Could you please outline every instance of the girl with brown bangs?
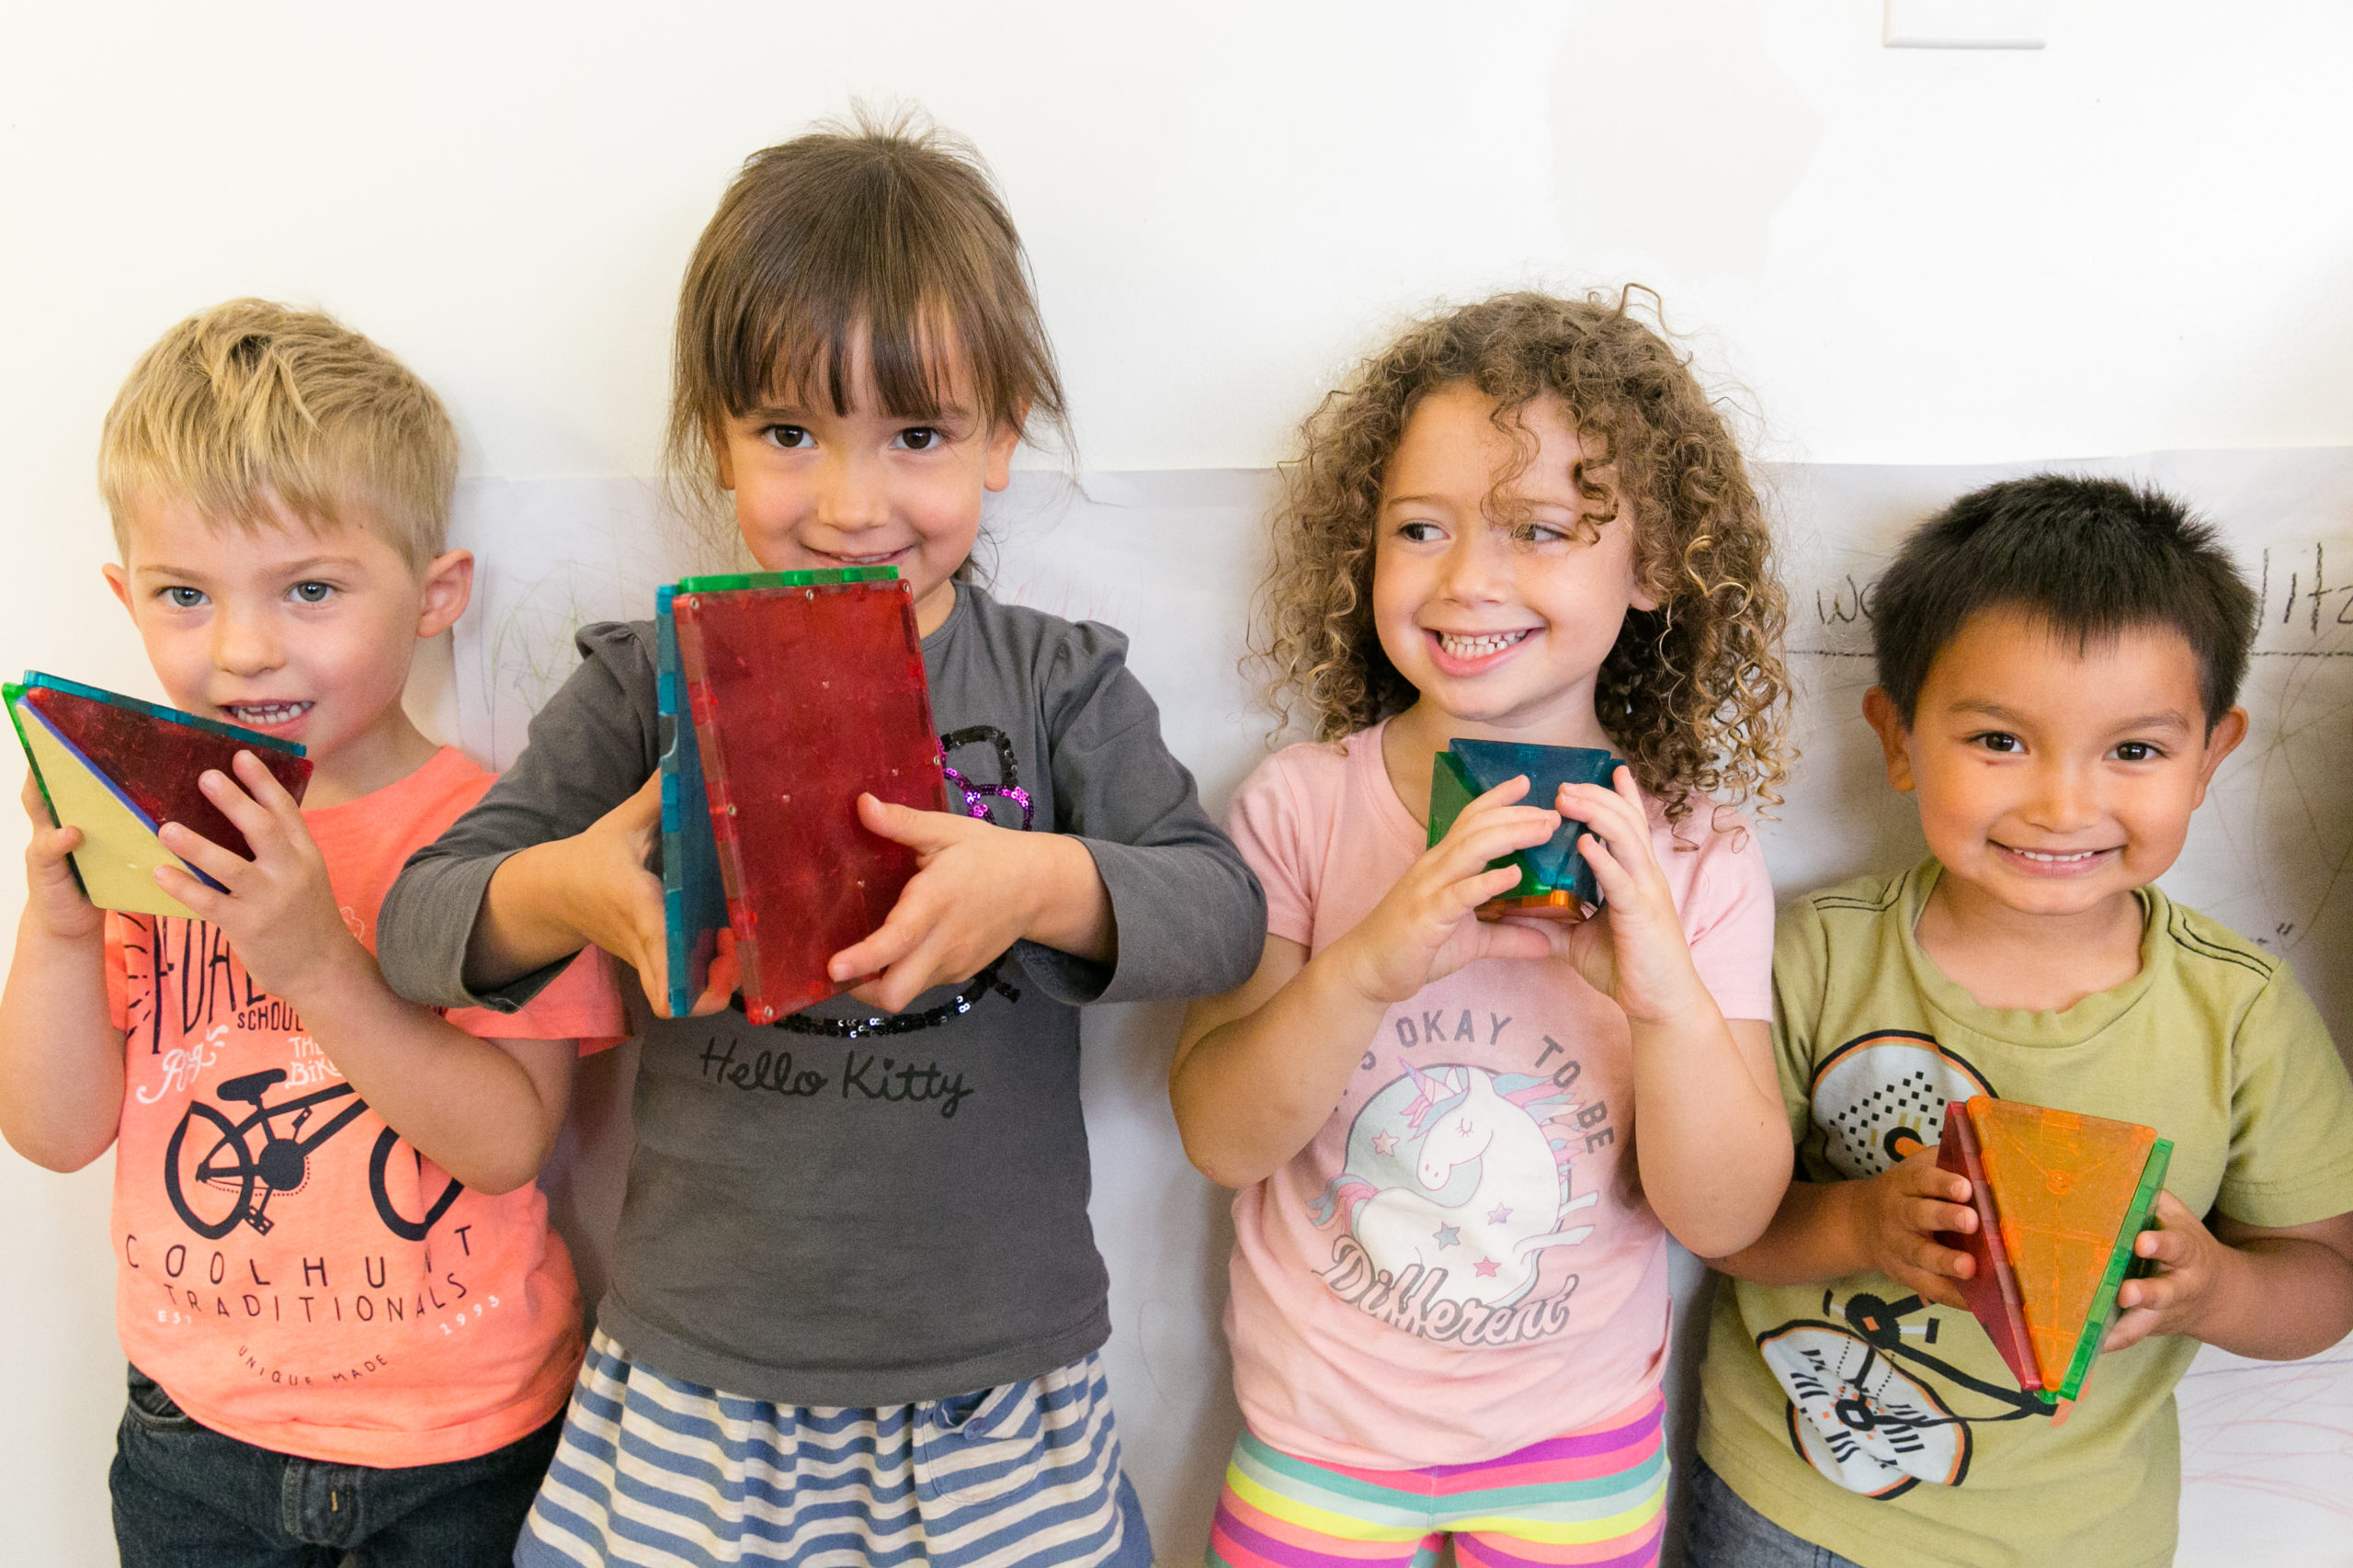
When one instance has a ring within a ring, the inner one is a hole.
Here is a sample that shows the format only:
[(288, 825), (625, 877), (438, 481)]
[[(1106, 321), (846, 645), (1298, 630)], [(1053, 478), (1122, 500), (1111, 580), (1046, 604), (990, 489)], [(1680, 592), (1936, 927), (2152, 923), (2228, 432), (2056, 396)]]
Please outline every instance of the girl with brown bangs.
[[(1365, 365), (1307, 419), (1277, 516), (1258, 642), (1278, 712), (1304, 716), (1314, 738), (1268, 758), (1238, 791), (1229, 824), (1268, 898), (1263, 956), (1246, 985), (1188, 1010), (1172, 1074), (1172, 1098), (1190, 1158), (1236, 1195), (1228, 1326), (1245, 1421), (1213, 1527), (1212, 1563), (1428, 1562), (1449, 1536), (1461, 1563), (1654, 1562), (1664, 1528), (1666, 1467), (1660, 1426), (1669, 1312), (1666, 1235), (1707, 1257), (1739, 1250), (1763, 1231), (1786, 1184), (1791, 1151), (1768, 1040), (1773, 902), (1761, 857), (1733, 808), (1773, 794), (1783, 774), (1782, 596), (1768, 572), (1769, 532), (1735, 444), (1683, 359), (1618, 298), (1498, 297), (1422, 323)], [(1459, 739), (1610, 750), (1614, 778), (1530, 800), (1524, 775), (1478, 795), (1427, 848), (1435, 758)], [(1497, 860), (1551, 839), (1568, 818), (1603, 897), (1580, 921), (1477, 916), (1520, 876)]]
[(654, 627), (646, 621), (585, 627), (580, 669), (532, 722), (529, 749), (483, 803), (410, 863), (381, 916), (383, 967), (413, 997), (512, 1009), (589, 943), (631, 964), (643, 984), (632, 1158), (608, 1290), (554, 1461), (517, 1553), (517, 1562), (1151, 1564), (1151, 1542), (1120, 1457), (1097, 1350), (1108, 1335), (1107, 1277), (1088, 1224), (1089, 1160), (1077, 1086), (1081, 1004), (1202, 994), (1247, 977), (1265, 920), (1257, 886), (1167, 750), (1117, 631), (997, 602), (968, 572), (986, 492), (1001, 490), (1032, 420), (1060, 426), (1063, 398), (1015, 228), (974, 153), (938, 132), (864, 126), (810, 134), (755, 154), (722, 200), (689, 265), (679, 307), (669, 455), (682, 494), (719, 502), (743, 551), (764, 571), (894, 566), (907, 585), (958, 812), (920, 812), (860, 798), (864, 827), (915, 848), (919, 869), (880, 930), (831, 960), (847, 994), (758, 1028), (716, 985), (686, 1018), (666, 1017), (662, 883), (646, 864), (660, 837)]

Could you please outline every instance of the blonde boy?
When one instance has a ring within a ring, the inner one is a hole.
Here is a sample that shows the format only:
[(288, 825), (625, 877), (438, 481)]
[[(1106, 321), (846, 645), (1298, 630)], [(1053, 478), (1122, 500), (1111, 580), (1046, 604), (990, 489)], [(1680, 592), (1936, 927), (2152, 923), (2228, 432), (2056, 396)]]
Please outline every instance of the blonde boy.
[(131, 1391), (111, 1476), (118, 1539), (124, 1563), (504, 1563), (544, 1468), (582, 1349), (576, 1284), (533, 1179), (562, 1123), (579, 1044), (623, 1033), (614, 994), (592, 961), (579, 965), (522, 1013), (440, 1016), (395, 998), (372, 960), (376, 909), (403, 862), (480, 798), (491, 776), (417, 732), (400, 702), (416, 642), (446, 631), (467, 607), (472, 561), (445, 545), (457, 440), (436, 395), (381, 347), (321, 315), (242, 299), (183, 321), (142, 358), (106, 419), (98, 467), (120, 559), (103, 568), (173, 705), (303, 744), (316, 768), (300, 808), (248, 755), (203, 787), (252, 845), (250, 861), (168, 824), (165, 844), (227, 891), (170, 868), (156, 877), (198, 919), (103, 914), (83, 899), (66, 859), (80, 835), (52, 825), (29, 779), (28, 895), (0, 1010), (0, 1133), (35, 1163), (72, 1172), (117, 1145), (111, 1233)]

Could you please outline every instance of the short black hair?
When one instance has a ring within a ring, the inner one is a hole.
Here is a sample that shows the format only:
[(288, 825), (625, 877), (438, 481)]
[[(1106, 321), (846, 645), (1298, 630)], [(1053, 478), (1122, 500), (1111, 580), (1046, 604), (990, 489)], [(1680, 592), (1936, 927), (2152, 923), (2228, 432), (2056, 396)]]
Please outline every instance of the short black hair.
[(2258, 614), (2256, 597), (2210, 525), (2163, 492), (2118, 481), (2047, 473), (1986, 486), (1963, 495), (1912, 533), (1873, 590), (1870, 609), (1877, 678), (1908, 728), (1933, 662), (1976, 613), (1997, 608), (2018, 608), (2085, 642), (2141, 626), (2169, 626), (2188, 639), (2199, 664), (2206, 722), (2210, 730), (2233, 706), (2247, 666)]

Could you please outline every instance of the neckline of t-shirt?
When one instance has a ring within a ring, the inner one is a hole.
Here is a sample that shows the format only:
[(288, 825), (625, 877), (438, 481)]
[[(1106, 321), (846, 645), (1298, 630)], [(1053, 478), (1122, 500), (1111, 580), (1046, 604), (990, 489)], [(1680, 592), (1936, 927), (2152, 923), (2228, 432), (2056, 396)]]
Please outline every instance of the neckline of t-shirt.
[(949, 635), (966, 614), (968, 601), (972, 595), (980, 591), (974, 584), (958, 582), (953, 585), (953, 597), (949, 612), (939, 626), (919, 639), (919, 649), (927, 653)]
[(304, 809), (302, 814), (315, 839), (323, 831), (340, 831), (347, 827), (351, 820), (364, 814), (381, 812), (386, 799), (393, 794), (438, 785), (440, 772), (459, 772), (475, 767), (473, 761), (457, 747), (442, 744), (434, 755), (409, 774), (358, 797), (326, 806)]
[(1995, 1042), (2023, 1047), (2062, 1049), (2087, 1043), (2130, 1011), (2147, 994), (2163, 957), (2163, 934), (2166, 923), (2163, 892), (2153, 885), (2135, 890), (2143, 918), (2140, 969), (2134, 976), (2116, 987), (2086, 996), (2060, 1011), (1985, 1007), (1946, 974), (1918, 944), (1915, 927), (1943, 869), (1931, 856), (1908, 874), (1900, 909), (1899, 934), (1913, 979), (1930, 1009), (1961, 1029)]
[(1408, 853), (1417, 855), (1427, 847), (1427, 827), (1426, 822), (1417, 822), (1404, 802), (1386, 769), (1382, 741), (1390, 720), (1385, 718), (1353, 737), (1350, 744), (1352, 764), (1369, 773), (1364, 784), (1375, 801), (1376, 813)]

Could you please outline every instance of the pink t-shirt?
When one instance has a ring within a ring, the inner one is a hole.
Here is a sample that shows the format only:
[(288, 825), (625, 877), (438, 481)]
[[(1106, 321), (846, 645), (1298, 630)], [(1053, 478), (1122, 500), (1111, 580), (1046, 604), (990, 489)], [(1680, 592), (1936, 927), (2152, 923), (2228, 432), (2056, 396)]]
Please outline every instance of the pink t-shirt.
[[(1276, 1449), (1321, 1462), (1394, 1470), (1483, 1461), (1588, 1426), (1654, 1395), (1666, 1356), (1670, 1306), (1664, 1231), (1636, 1187), (1630, 1031), (1622, 1012), (1559, 960), (1476, 961), (1389, 1010), (1334, 1115), (1304, 1150), (1267, 1179), (1236, 1192), (1228, 1324), (1239, 1400), (1251, 1430)], [(1262, 764), (1239, 790), (1230, 813), (1231, 833), (1267, 891), (1269, 933), (1319, 951), (1361, 921), (1425, 849), (1426, 831), (1402, 803), (1385, 771), (1379, 725), (1343, 743), (1292, 745)], [(1728, 1018), (1769, 1019), (1773, 901), (1761, 854), (1745, 828), (1710, 826), (1704, 808), (1675, 833), (1654, 812), (1654, 840), (1700, 975)]]
[[(108, 914), (107, 961), (112, 1020), (126, 1032), (126, 1084), (118, 1136), (112, 1234), (119, 1266), (118, 1324), (125, 1354), (200, 1424), (261, 1448), (333, 1463), (403, 1468), (473, 1458), (526, 1436), (563, 1408), (584, 1351), (574, 1268), (534, 1182), (498, 1197), (465, 1189), (397, 1135), (360, 1100), (288, 1004), (255, 987), (220, 931), (200, 920)], [(447, 747), (405, 778), (355, 801), (304, 812), (347, 926), (373, 951), (377, 910), (404, 861), (483, 797), (494, 777)], [(517, 1014), (452, 1011), (449, 1019), (478, 1036), (615, 1044), (628, 1030), (609, 968), (591, 949)]]

